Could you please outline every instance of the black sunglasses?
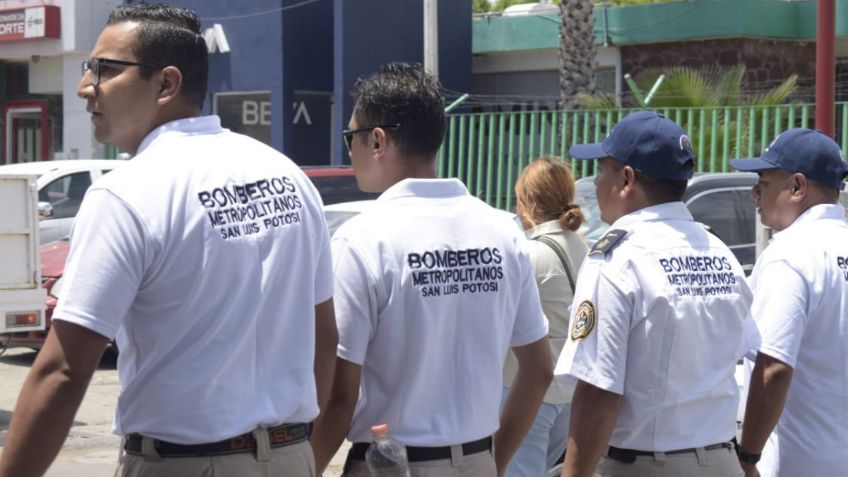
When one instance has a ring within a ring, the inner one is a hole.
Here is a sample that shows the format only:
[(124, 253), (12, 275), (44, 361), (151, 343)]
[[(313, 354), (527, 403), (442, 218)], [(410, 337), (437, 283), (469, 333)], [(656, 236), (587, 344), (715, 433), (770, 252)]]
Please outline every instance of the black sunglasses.
[(402, 125), (399, 123), (389, 125), (382, 125), (352, 129), (347, 129), (342, 131), (343, 139), (349, 155), (351, 152), (352, 142), (352, 138), (354, 134), (363, 132), (367, 132), (378, 128), (385, 129), (397, 129)]
[(102, 67), (101, 69), (101, 64), (113, 64), (129, 66), (136, 66), (156, 69), (160, 69), (163, 67), (143, 63), (103, 58), (94, 58), (82, 61), (81, 66), (83, 76), (87, 70), (92, 72), (92, 85), (97, 87), (100, 83)]

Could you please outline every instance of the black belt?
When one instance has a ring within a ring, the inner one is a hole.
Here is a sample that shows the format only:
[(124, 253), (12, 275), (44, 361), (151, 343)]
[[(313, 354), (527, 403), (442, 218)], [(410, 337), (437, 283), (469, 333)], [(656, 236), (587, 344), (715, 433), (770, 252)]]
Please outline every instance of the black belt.
[[(451, 459), (451, 446), (435, 447), (406, 446), (407, 456), (409, 462), (416, 462), (446, 459)], [(479, 440), (469, 442), (461, 444), (463, 455), (469, 455), (491, 450), (492, 448), (492, 439), (490, 435)], [(360, 442), (353, 444), (348, 455), (348, 459), (359, 460), (365, 460), (365, 455), (370, 444)]]
[[(610, 445), (606, 456), (612, 459), (624, 463), (633, 463), (638, 456), (654, 456), (657, 454), (662, 454), (671, 455), (689, 453), (696, 453), (696, 448), (681, 449), (662, 452), (645, 451), (619, 448)], [(733, 445), (730, 441), (703, 447), (704, 450), (709, 451), (724, 448), (729, 449), (733, 449)]]
[[(250, 432), (218, 442), (199, 444), (178, 444), (154, 439), (154, 446), (158, 454), (162, 457), (194, 457), (233, 454), (249, 452), (256, 449), (256, 440)], [(285, 424), (267, 429), (271, 448), (281, 447), (296, 444), (307, 440), (311, 432), (311, 424)], [(127, 454), (136, 455), (142, 455), (142, 442), (144, 438), (141, 434), (131, 434), (127, 436), (124, 448)]]

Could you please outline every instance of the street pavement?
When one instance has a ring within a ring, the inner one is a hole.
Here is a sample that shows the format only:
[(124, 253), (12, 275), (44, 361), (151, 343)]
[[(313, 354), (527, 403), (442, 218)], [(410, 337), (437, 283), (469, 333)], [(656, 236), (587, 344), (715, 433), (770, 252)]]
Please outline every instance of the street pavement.
[[(59, 455), (45, 475), (49, 477), (112, 477), (118, 462), (120, 439), (110, 432), (119, 390), (115, 356), (107, 352), (94, 375), (67, 439)], [(27, 349), (10, 349), (0, 356), (0, 453), (4, 443), (10, 420), (20, 389), (37, 353)], [(328, 477), (340, 476), (349, 443), (346, 442), (334, 458), (324, 475)]]

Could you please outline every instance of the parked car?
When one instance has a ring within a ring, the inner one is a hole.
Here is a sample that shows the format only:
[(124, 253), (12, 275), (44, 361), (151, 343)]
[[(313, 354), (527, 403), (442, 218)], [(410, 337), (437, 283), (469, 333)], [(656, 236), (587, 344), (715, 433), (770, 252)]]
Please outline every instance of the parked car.
[[(740, 172), (696, 174), (689, 182), (683, 201), (689, 209), (695, 220), (708, 226), (710, 230), (722, 239), (734, 253), (747, 273), (751, 273), (756, 255), (756, 214), (755, 203), (750, 192), (758, 177), (755, 173)], [(585, 177), (576, 182), (576, 203), (580, 206), (587, 220), (579, 231), (591, 245), (602, 236), (609, 226), (602, 221), (595, 194), (594, 177)]]
[(123, 165), (126, 161), (112, 160), (55, 160), (13, 164), (0, 166), (0, 172), (33, 175), (37, 176), (38, 200), (40, 227), (39, 231), (41, 244), (56, 241), (68, 235), (72, 223), (86, 191), (95, 180), (117, 167)]
[(327, 205), (325, 203), (324, 212), (326, 221), (331, 236), (335, 234), (339, 227), (349, 219), (373, 206), (375, 200), (360, 200), (356, 201), (344, 202)]
[(320, 194), (325, 205), (329, 205), (346, 202), (374, 199), (380, 194), (364, 192), (359, 189), (354, 174), (353, 169), (349, 166), (304, 166), (303, 169), (308, 177), (310, 178)]
[[(127, 162), (115, 160), (89, 159), (91, 160), (66, 160), (44, 161), (6, 165), (0, 166), (0, 172), (7, 173), (36, 175), (39, 194), (40, 243), (44, 244), (58, 240), (68, 235), (73, 221), (85, 193), (92, 183), (105, 174)], [(378, 194), (366, 193), (359, 190), (352, 170), (349, 166), (333, 167), (307, 167), (303, 168), (307, 176), (312, 180), (326, 204), (376, 198)]]

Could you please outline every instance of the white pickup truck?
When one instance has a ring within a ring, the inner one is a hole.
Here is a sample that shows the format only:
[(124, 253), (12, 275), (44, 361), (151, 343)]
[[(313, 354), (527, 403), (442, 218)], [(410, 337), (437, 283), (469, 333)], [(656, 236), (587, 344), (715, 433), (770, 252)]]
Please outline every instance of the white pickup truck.
[(37, 209), (38, 193), (35, 176), (16, 174), (0, 174), (0, 318), (0, 333), (12, 333), (37, 330), (43, 330), (45, 326), (45, 306), (46, 292), (41, 286), (39, 251), (39, 227)]

